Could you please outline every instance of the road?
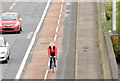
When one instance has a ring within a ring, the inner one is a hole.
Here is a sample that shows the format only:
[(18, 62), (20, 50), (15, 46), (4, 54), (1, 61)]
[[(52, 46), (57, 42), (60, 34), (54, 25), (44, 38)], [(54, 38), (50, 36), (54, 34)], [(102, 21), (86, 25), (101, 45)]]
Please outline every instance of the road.
[(76, 42), (76, 79), (100, 79), (104, 78), (102, 76), (101, 68), (100, 64), (101, 66), (101, 61), (99, 53), (99, 47), (97, 45), (98, 39), (97, 34), (98, 36), (98, 31), (97, 26), (99, 25), (95, 22), (97, 22), (97, 7), (96, 2), (79, 2), (78, 5), (79, 3), (78, 13), (79, 11), (78, 17), (79, 19), (78, 20)]
[(13, 6), (11, 10), (10, 9), (10, 8), (13, 3), (14, 2), (8, 3), (10, 2), (3, 2), (2, 5), (2, 12), (9, 12), (9, 11), (13, 12), (17, 12), (21, 15), (20, 16), (23, 20), (22, 19), (23, 27), (23, 32), (20, 33), (22, 34), (18, 34), (10, 33), (5, 34), (1, 35), (4, 36), (9, 43), (10, 45), (10, 58), (11, 58), (9, 62), (7, 63), (9, 64), (0, 64), (1, 67), (2, 65), (2, 79), (14, 79), (18, 70), (22, 60), (30, 43), (31, 39), (36, 28), (39, 22), (44, 10), (46, 6), (46, 2), (33, 2), (27, 1), (29, 2), (21, 2), (17, 3)]
[(59, 57), (56, 75), (56, 79), (74, 79), (75, 77), (75, 68), (74, 70), (75, 66), (75, 52), (76, 54), (75, 50), (76, 52), (75, 48), (76, 44), (75, 42), (76, 36), (76, 27), (77, 27), (76, 25), (77, 21), (76, 23), (77, 17), (77, 2), (67, 2), (66, 5), (67, 5), (65, 17), (64, 28), (63, 33), (62, 46), (62, 50), (59, 55), (58, 57)]
[[(43, 79), (43, 75), (44, 75), (47, 67), (48, 70), (48, 64), (47, 66), (48, 61), (48, 57), (44, 51), (46, 50), (47, 46), (48, 45), (40, 45), (40, 42), (44, 43), (48, 43), (52, 41), (51, 40), (53, 41), (54, 36), (57, 34), (58, 36), (55, 43), (58, 47), (62, 47), (59, 50), (57, 68), (55, 74), (51, 74), (50, 70), (48, 73), (48, 77), (47, 78), (53, 79), (53, 77), (56, 79), (75, 79), (75, 69), (76, 43), (76, 37), (77, 17), (77, 11), (78, 3), (76, 2), (67, 2), (65, 3), (67, 7), (65, 11), (66, 11), (65, 15), (61, 17), (61, 20), (63, 27), (60, 24), (61, 28), (56, 34), (55, 30), (57, 25), (56, 24), (57, 20), (58, 22), (58, 18), (54, 18), (54, 21), (52, 18), (55, 15), (50, 16), (50, 14), (45, 20), (47, 21), (42, 25), (43, 27), (42, 29), (46, 31), (39, 30), (43, 33), (41, 33), (39, 34), (40, 40), (36, 40), (36, 43), (34, 43), (38, 45), (33, 45), (36, 47), (37, 51), (33, 48), (32, 52), (33, 52), (31, 56), (28, 58), (27, 63), (30, 63), (26, 67), (27, 70), (23, 74), (22, 78), (28, 78), (28, 77), (32, 79), (34, 77), (34, 79), (37, 77)], [(18, 12), (23, 20), (22, 19), (23, 25), (23, 32), (20, 33), (22, 34), (13, 34), (15, 33), (9, 34), (3, 34), (3, 35), (7, 40), (10, 44), (11, 52), (11, 56), (10, 54), (11, 59), (8, 64), (1, 64), (3, 73), (2, 72), (3, 77), (1, 78), (6, 79), (14, 79), (19, 68), (21, 62), (29, 45), (34, 32), (39, 22), (46, 5), (46, 3), (34, 2), (20, 2), (15, 4), (13, 8), (10, 8), (10, 6), (14, 3), (6, 3), (8, 2), (1, 4), (4, 6), (2, 7), (3, 11), (2, 12), (12, 11), (13, 12)], [(97, 61), (97, 62), (89, 59), (92, 63), (98, 65), (98, 69), (96, 68), (97, 66), (93, 67), (97, 69), (93, 69), (88, 71), (90, 72), (96, 72), (96, 74), (99, 73), (100, 69), (99, 61)], [(93, 26), (91, 26), (91, 29), (95, 30), (95, 32), (90, 32), (90, 36), (91, 34), (95, 37), (92, 38), (96, 37), (96, 21), (95, 23), (94, 21)], [(96, 44), (91, 44), (95, 46), (95, 49), (92, 49), (92, 45), (89, 49), (91, 50), (95, 50), (97, 51), (95, 53), (90, 51), (93, 57), (94, 55), (92, 54), (97, 54), (96, 57), (100, 57), (98, 55), (98, 48), (96, 49)], [(91, 40), (94, 42), (90, 42), (90, 44), (97, 41), (97, 37), (95, 40)], [(92, 8), (95, 8), (95, 4), (93, 4)], [(101, 76), (97, 75), (94, 77), (100, 77), (101, 79)], [(91, 19), (96, 18), (96, 16), (93, 16)], [(62, 19), (64, 19), (65, 17), (64, 25)], [(35, 76), (27, 76), (27, 74), (29, 75), (35, 75)], [(56, 7), (58, 6), (55, 5), (56, 9), (61, 9)], [(83, 7), (80, 8), (85, 12)], [(51, 11), (52, 13), (52, 10), (55, 10), (55, 8), (52, 8)], [(83, 33), (81, 35), (85, 33), (83, 31), (79, 31)], [(42, 77), (40, 77), (39, 73), (41, 73)], [(94, 59), (100, 59), (98, 58), (91, 58)], [(93, 9), (94, 14), (92, 15), (96, 14)], [(48, 22), (51, 19), (52, 19), (51, 22)], [(62, 38), (62, 44), (60, 41)], [(51, 25), (53, 27), (50, 29)], [(80, 76), (83, 74), (80, 72), (82, 74), (78, 75)], [(84, 42), (84, 40), (81, 42), (83, 42), (82, 45)], [(85, 16), (83, 15), (83, 17), (87, 17)], [(81, 57), (81, 59), (85, 59), (83, 58)], [(41, 63), (45, 63), (43, 64), (45, 65), (41, 64)], [(87, 66), (87, 64), (85, 63), (86, 65), (84, 66)], [(85, 68), (83, 68), (84, 70), (85, 72)], [(85, 5), (80, 4), (83, 6)], [(62, 32), (62, 27), (63, 29), (63, 31)], [(43, 65), (40, 67), (38, 66)], [(57, 13), (56, 13), (56, 14), (60, 15)], [(46, 58), (47, 60), (47, 61), (45, 60)], [(86, 73), (86, 74), (90, 75), (87, 73)], [(90, 6), (92, 5), (91, 3)], [(81, 10), (80, 13), (82, 12)], [(81, 23), (80, 21), (79, 24)], [(82, 28), (85, 26), (81, 27)], [(49, 29), (50, 31), (47, 30)], [(40, 50), (37, 49), (42, 49)], [(23, 75), (25, 75), (26, 73), (26, 76)], [(63, 37), (62, 35), (63, 33)], [(42, 58), (42, 62), (41, 60)], [(44, 58), (44, 62), (43, 61)]]

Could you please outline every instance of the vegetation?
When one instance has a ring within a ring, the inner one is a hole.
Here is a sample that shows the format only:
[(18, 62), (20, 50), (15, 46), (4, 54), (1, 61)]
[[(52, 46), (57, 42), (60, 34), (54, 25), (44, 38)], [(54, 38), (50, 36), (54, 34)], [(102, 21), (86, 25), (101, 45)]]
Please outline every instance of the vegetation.
[[(111, 37), (112, 41), (115, 54), (117, 60), (120, 61), (120, 1), (116, 3), (116, 17), (117, 15), (116, 19), (117, 23), (116, 21), (116, 29), (117, 27), (116, 33), (119, 35), (112, 35)], [(112, 30), (112, 2), (107, 2), (109, 3), (105, 3), (105, 9), (106, 19), (105, 22), (104, 20), (102, 24), (104, 28), (104, 31)]]

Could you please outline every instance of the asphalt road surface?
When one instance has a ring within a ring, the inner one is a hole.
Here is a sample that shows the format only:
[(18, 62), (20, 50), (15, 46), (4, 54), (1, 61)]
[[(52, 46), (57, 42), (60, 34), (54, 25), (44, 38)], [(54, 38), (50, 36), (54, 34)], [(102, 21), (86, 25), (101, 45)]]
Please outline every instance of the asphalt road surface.
[(75, 41), (76, 37), (76, 28), (77, 12), (77, 2), (69, 2), (66, 4), (67, 6), (65, 17), (64, 27), (63, 34), (62, 46), (62, 50), (58, 57), (59, 57), (58, 62), (57, 70), (56, 75), (56, 79), (74, 79), (75, 77), (75, 68), (74, 70), (75, 66), (75, 53), (76, 55), (75, 50), (76, 52), (75, 47), (76, 42), (75, 44), (76, 39)]
[(0, 77), (1, 75), (3, 80), (4, 79), (15, 79), (16, 74), (18, 70), (22, 60), (29, 45), (34, 32), (39, 22), (44, 10), (46, 6), (46, 2), (16, 2), (16, 3), (11, 10), (10, 7), (13, 3), (14, 2), (9, 3), (11, 2), (3, 2), (2, 5), (2, 12), (9, 12), (9, 11), (13, 12), (17, 12), (19, 13), (21, 18), (22, 18), (23, 27), (23, 31), (20, 33), (22, 34), (8, 33), (1, 35), (4, 36), (9, 43), (10, 45), (10, 58), (11, 58), (7, 64), (3, 63), (5, 64), (0, 64), (0, 65), (2, 69), (2, 75), (1, 74)]

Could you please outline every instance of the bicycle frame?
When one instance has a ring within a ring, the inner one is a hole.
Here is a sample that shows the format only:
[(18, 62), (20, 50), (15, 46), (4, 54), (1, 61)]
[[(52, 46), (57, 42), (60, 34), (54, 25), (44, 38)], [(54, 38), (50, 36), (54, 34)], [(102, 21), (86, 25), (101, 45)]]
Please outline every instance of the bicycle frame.
[(52, 62), (51, 65), (52, 71), (54, 74), (54, 66), (55, 68), (54, 59), (56, 57), (52, 56), (51, 58)]

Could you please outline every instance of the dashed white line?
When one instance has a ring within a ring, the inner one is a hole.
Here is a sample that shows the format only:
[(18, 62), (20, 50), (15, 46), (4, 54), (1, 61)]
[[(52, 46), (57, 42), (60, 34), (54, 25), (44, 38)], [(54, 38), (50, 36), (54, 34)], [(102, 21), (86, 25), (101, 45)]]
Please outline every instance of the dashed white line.
[(54, 40), (55, 41), (56, 41), (57, 35), (55, 35)]
[(18, 71), (16, 75), (15, 79), (18, 79), (19, 80), (25, 65), (27, 59), (29, 55), (31, 50), (36, 38), (37, 32), (38, 34), (40, 27), (41, 29), (41, 26), (46, 14), (50, 4), (51, 0), (47, 0), (49, 1), (47, 3), (44, 11), (40, 21), (39, 24), (38, 24), (33, 36), (29, 46), (22, 61)]
[(59, 26), (56, 27), (56, 32), (58, 32), (58, 30)]
[(46, 81), (47, 76), (48, 72), (48, 71), (47, 69), (44, 77), (44, 81)]
[(64, 1), (65, 0), (62, 0), (62, 4)]
[(62, 9), (63, 10), (61, 7), (60, 13), (62, 13)]
[(61, 18), (62, 14), (61, 15), (60, 13), (59, 18)]
[(10, 10), (17, 4), (15, 3), (14, 3), (10, 6)]
[(32, 37), (33, 33), (34, 32), (30, 32), (27, 37), (27, 39), (30, 39)]
[(59, 25), (60, 23), (60, 19), (59, 19), (57, 24)]
[(61, 9), (63, 6), (63, 4), (61, 4)]

